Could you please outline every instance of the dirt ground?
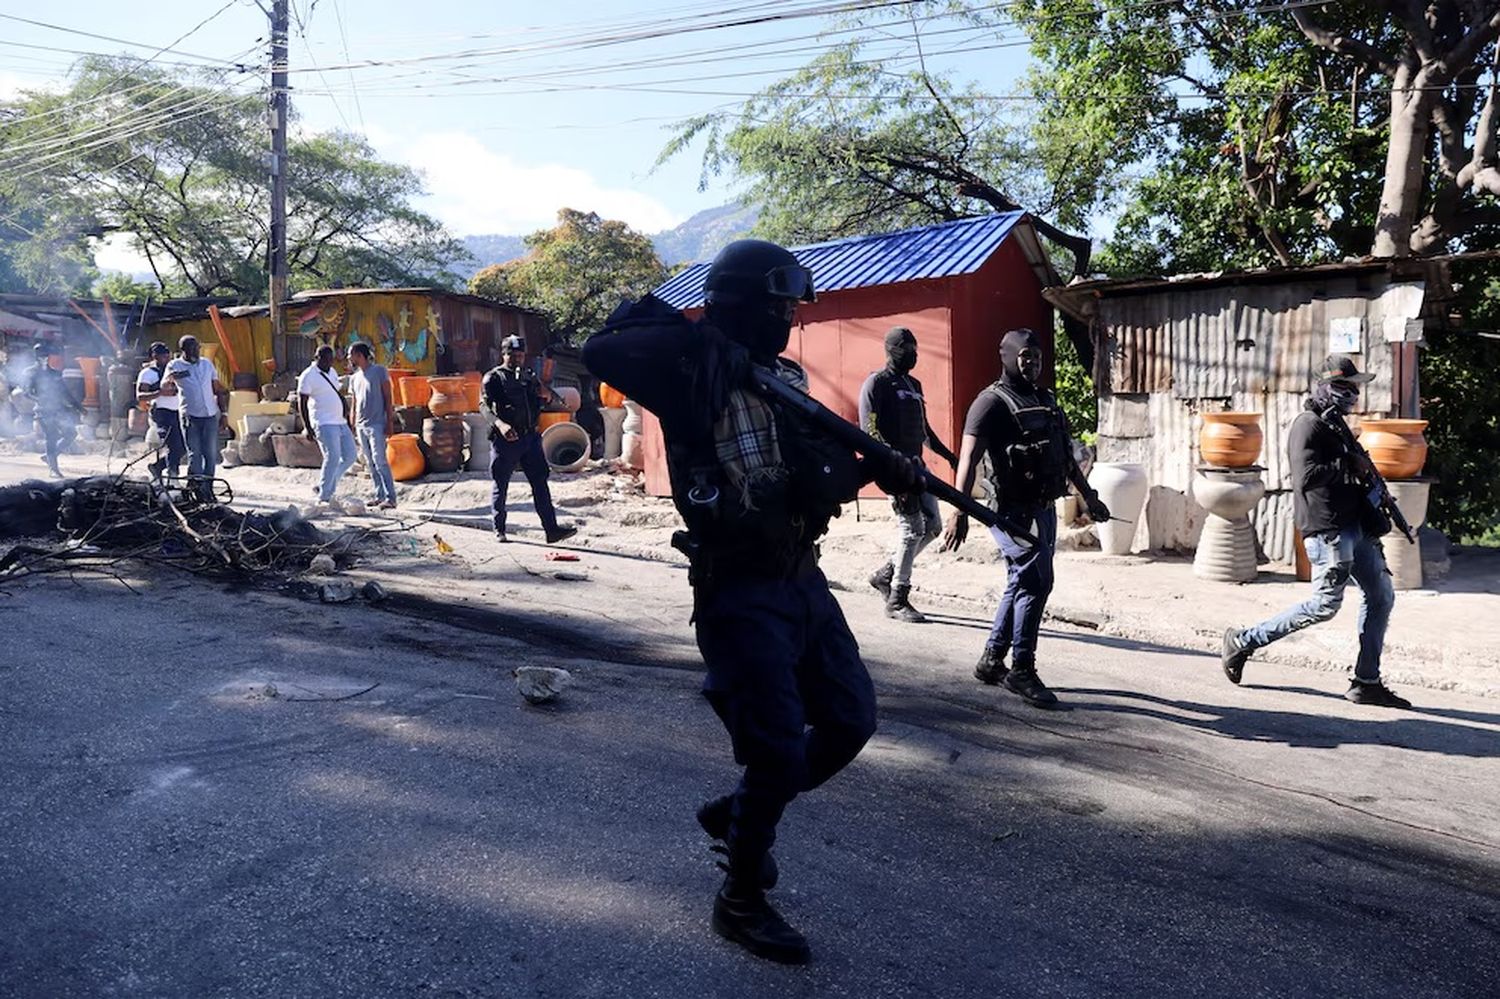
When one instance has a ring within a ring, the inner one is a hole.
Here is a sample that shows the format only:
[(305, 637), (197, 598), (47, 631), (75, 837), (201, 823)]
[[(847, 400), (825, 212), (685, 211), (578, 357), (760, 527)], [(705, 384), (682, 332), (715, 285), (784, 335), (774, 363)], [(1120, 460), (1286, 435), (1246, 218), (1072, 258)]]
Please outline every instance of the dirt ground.
[[(1252, 585), (1206, 582), (1192, 575), (1190, 556), (1172, 553), (1113, 556), (1085, 550), (1059, 553), (1055, 588), (1048, 607), (1049, 618), (1116, 637), (1207, 651), (1216, 650), (1224, 628), (1252, 624), (1306, 598), (1308, 584), (1296, 582), (1290, 566), (1266, 565)], [(1433, 588), (1399, 592), (1389, 631), (1384, 670), (1391, 683), (1500, 697), (1500, 550), (1455, 548), (1450, 575)], [(581, 525), (570, 546), (685, 564), (668, 542), (679, 521), (668, 500), (646, 496), (637, 479), (597, 462), (581, 473), (553, 475), (550, 486), (562, 516)], [(1004, 586), (1004, 564), (991, 540), (977, 528), (959, 553), (924, 552), (915, 567), (913, 600), (919, 607), (991, 613)], [(865, 577), (878, 565), (895, 534), (887, 502), (867, 499), (849, 505), (833, 525), (823, 545), (824, 568), (836, 585), (851, 593), (869, 594)], [(397, 486), (402, 505), (396, 523), (432, 518), (441, 523), (488, 528), (490, 484), (485, 471), (433, 476)], [(1255, 660), (1346, 673), (1355, 658), (1357, 600), (1351, 598), (1335, 621), (1305, 631), (1256, 654)], [(311, 503), (317, 470), (243, 465), (223, 472), (243, 500), (266, 505)], [(519, 538), (537, 527), (528, 485), (518, 473), (510, 486), (510, 527)], [(68, 474), (121, 466), (124, 462), (93, 455), (64, 458)], [(369, 478), (358, 468), (345, 479), (340, 495), (369, 496)], [(0, 470), (8, 480), (27, 468), (27, 457), (1, 458)]]

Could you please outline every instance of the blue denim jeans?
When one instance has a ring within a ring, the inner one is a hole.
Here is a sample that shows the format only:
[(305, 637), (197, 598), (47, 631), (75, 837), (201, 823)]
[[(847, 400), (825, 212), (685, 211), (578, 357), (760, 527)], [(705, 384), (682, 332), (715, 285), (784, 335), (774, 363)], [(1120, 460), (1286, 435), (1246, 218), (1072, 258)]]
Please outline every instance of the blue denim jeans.
[(1341, 607), (1347, 586), (1351, 579), (1359, 586), (1363, 597), (1358, 619), (1359, 651), (1353, 677), (1360, 682), (1378, 684), (1384, 640), (1394, 600), (1394, 588), (1379, 541), (1354, 524), (1338, 532), (1303, 539), (1311, 565), (1314, 593), (1312, 598), (1240, 633), (1240, 639), (1246, 649), (1258, 649), (1301, 629), (1332, 619)]
[(344, 423), (318, 425), (314, 431), (323, 455), (321, 484), (319, 498), (325, 503), (334, 497), (339, 480), (356, 461), (356, 444), (350, 427)]
[(1016, 668), (1034, 668), (1036, 646), (1045, 606), (1054, 582), (1053, 564), (1057, 527), (1055, 509), (1049, 505), (1037, 511), (1001, 511), (1009, 522), (1034, 526), (1030, 530), (1039, 543), (1029, 548), (1000, 528), (990, 528), (991, 534), (1007, 561), (1008, 577), (988, 642), (1002, 654), (1012, 653), (1012, 665)]
[(364, 455), (374, 488), (377, 502), (383, 501), (396, 502), (396, 495), (394, 482), (387, 456), (386, 447), (387, 439), (383, 427), (360, 425), (358, 433), (358, 441), (360, 450)]
[(214, 477), (219, 454), (219, 416), (201, 417), (183, 416), (183, 425), (185, 441), (188, 454), (188, 475), (193, 476)]

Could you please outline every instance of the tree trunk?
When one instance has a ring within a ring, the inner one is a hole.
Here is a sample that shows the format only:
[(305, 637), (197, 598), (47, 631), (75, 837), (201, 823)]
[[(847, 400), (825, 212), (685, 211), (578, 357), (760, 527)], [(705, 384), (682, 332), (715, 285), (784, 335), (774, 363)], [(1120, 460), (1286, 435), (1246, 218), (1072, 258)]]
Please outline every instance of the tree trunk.
[(1427, 149), (1430, 111), (1426, 72), (1413, 73), (1408, 65), (1402, 65), (1393, 81), (1391, 95), (1392, 107), (1390, 136), (1384, 182), (1375, 231), (1372, 254), (1377, 257), (1404, 257), (1410, 255), (1412, 232), (1419, 208)]

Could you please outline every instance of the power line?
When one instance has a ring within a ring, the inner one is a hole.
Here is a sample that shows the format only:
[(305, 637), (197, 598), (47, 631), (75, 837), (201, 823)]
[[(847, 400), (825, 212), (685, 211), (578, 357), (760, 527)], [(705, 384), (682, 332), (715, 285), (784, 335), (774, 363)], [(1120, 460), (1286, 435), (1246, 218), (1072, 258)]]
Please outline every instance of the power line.
[[(349, 54), (348, 41), (342, 16), (340, 0), (333, 0), (333, 9), (342, 45), (345, 62), (349, 62)], [(364, 117), (354, 73), (351, 68), (348, 72), (350, 87), (362, 132), (368, 132)]]
[[(78, 29), (9, 14), (0, 13), (0, 18), (67, 33), (129, 46), (139, 48), (154, 48), (153, 44), (140, 42), (86, 31)], [(226, 4), (176, 41), (157, 50), (158, 55), (168, 50), (234, 5), (237, 0), (230, 0)], [(225, 61), (217, 57), (179, 51), (177, 54), (212, 63), (222, 63)]]

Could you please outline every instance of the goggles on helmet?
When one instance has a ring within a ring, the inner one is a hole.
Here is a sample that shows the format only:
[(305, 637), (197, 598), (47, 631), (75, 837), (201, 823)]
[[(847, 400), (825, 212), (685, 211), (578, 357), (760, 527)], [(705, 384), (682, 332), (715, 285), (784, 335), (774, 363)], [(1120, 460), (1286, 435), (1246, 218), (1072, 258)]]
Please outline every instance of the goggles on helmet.
[(772, 296), (807, 302), (816, 302), (816, 296), (811, 269), (798, 265), (786, 265), (769, 270), (766, 275), (766, 291)]

